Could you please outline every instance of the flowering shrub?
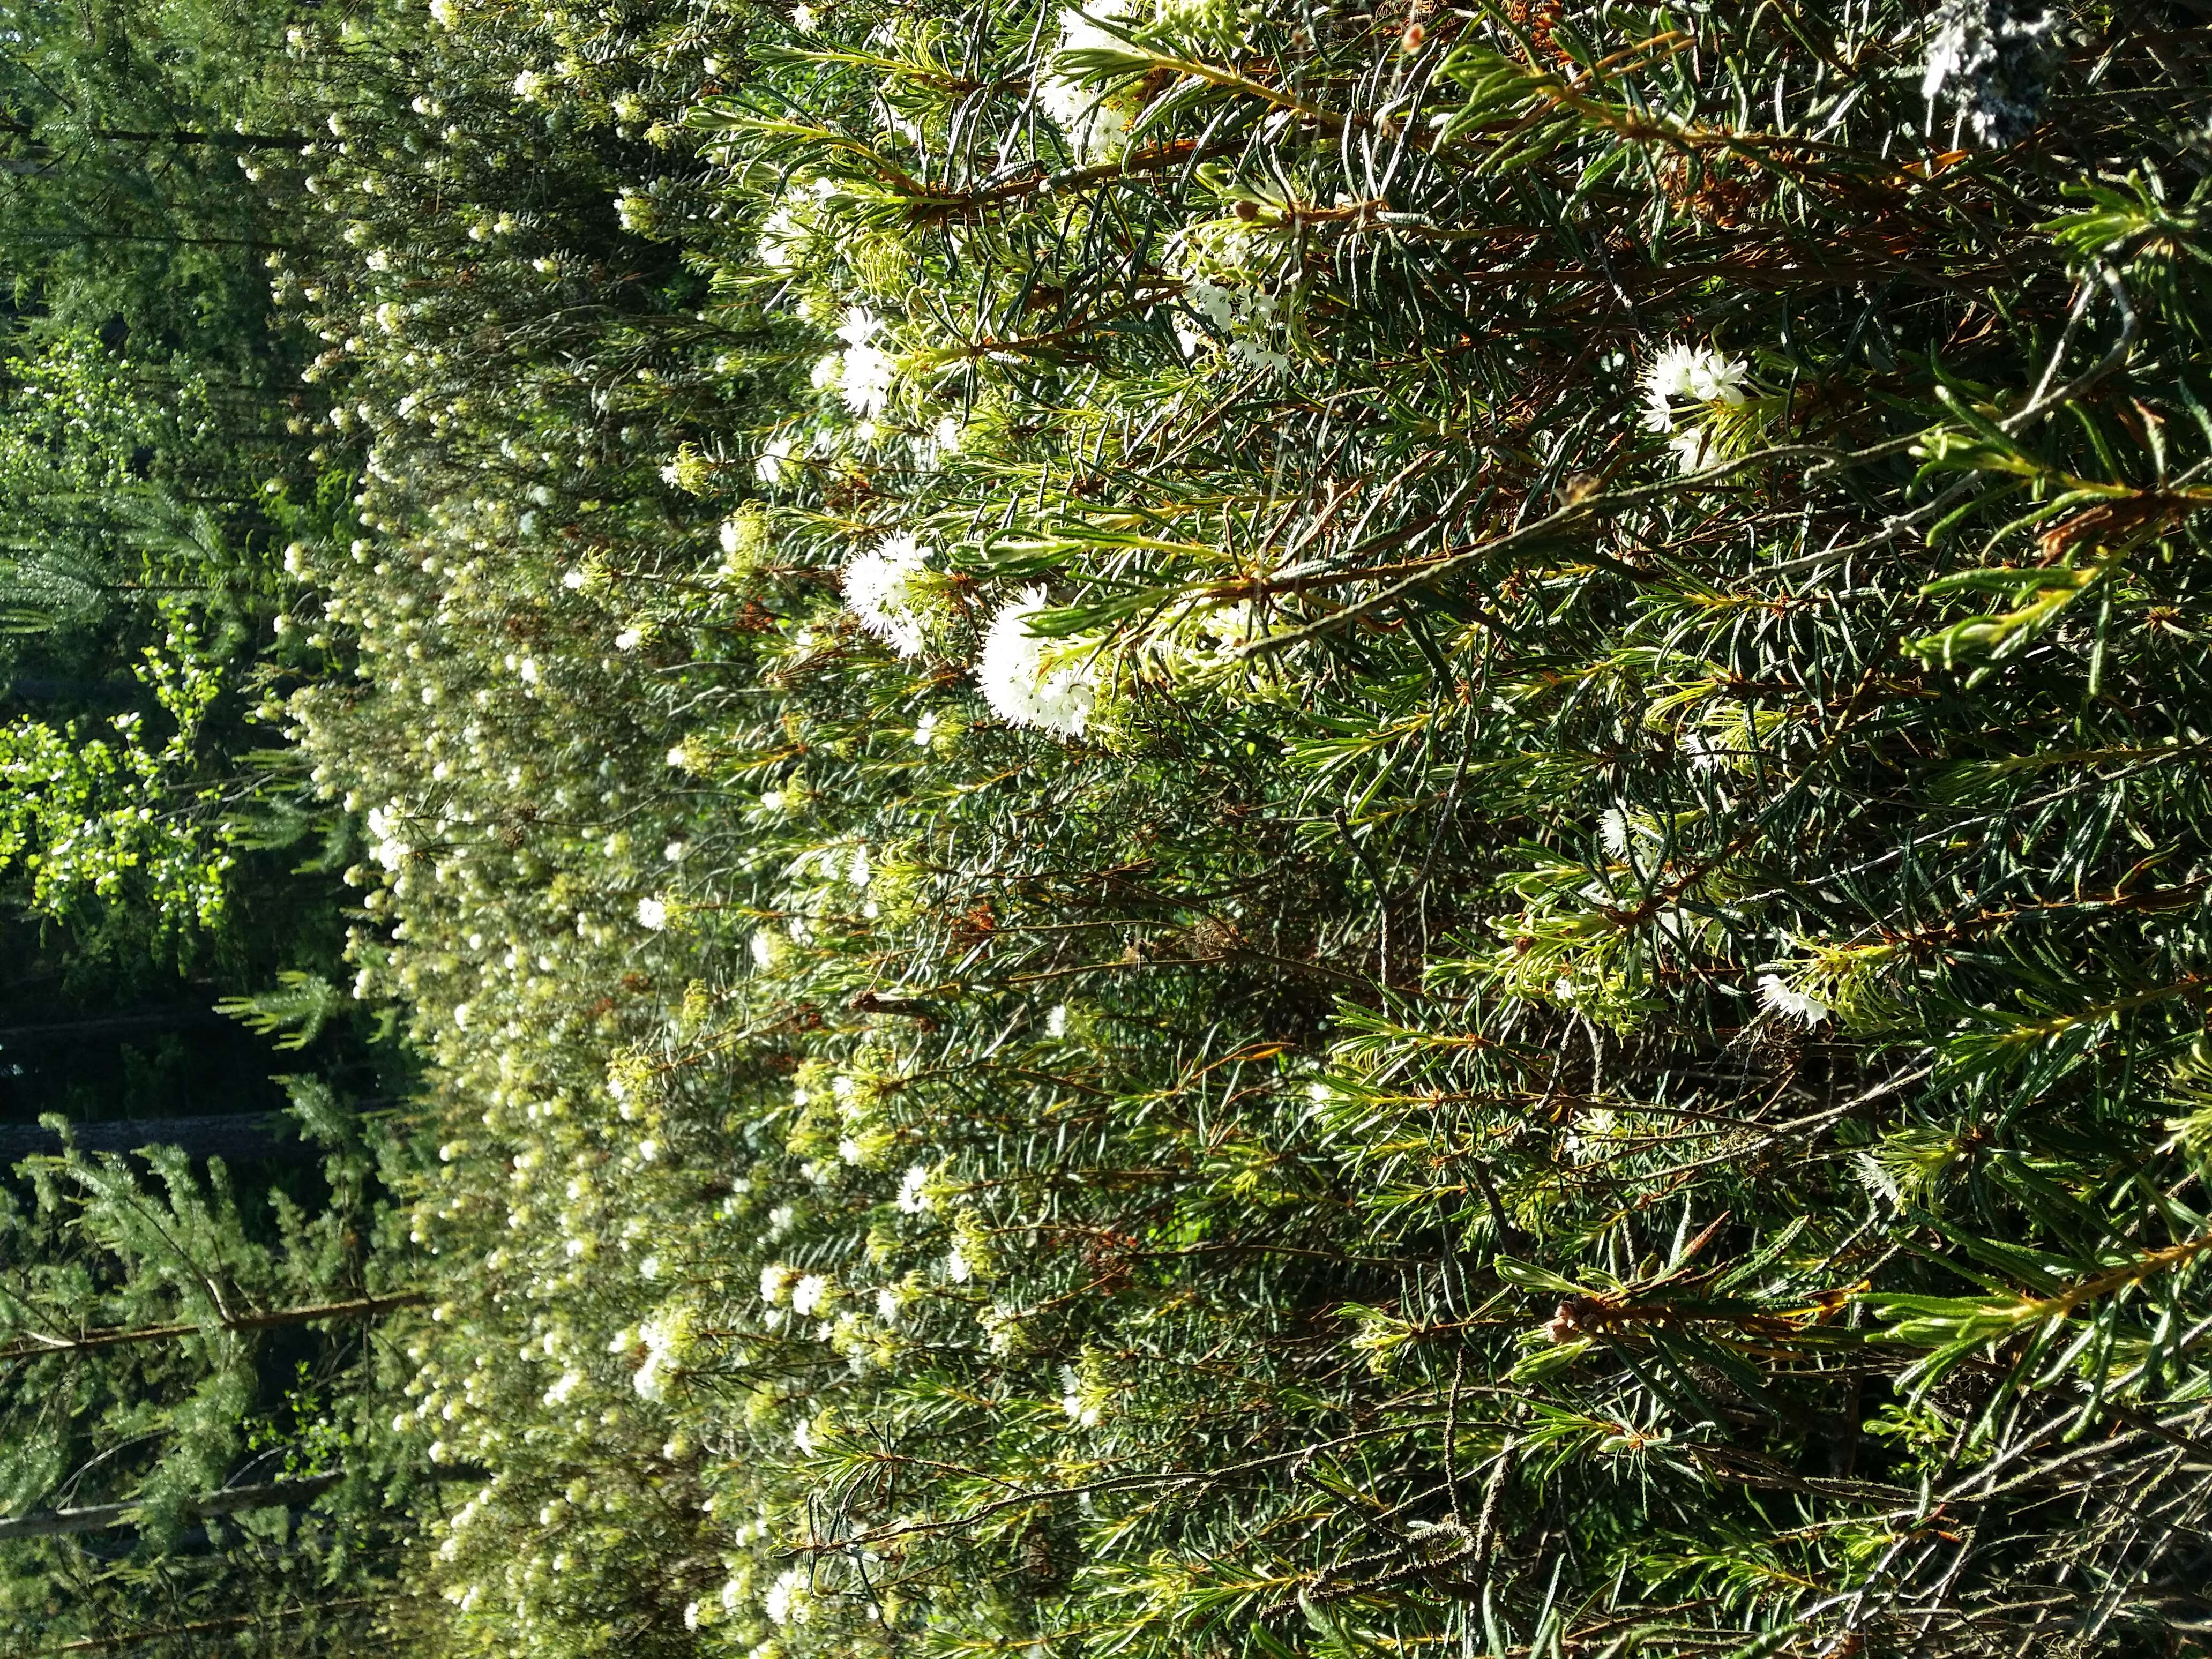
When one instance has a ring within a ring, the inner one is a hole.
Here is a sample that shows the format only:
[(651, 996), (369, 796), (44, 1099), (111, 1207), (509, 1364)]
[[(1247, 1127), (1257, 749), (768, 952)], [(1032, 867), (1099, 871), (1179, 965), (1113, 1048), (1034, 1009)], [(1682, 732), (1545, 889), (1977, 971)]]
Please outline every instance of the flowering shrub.
[(2205, 447), (2194, 133), (2172, 94), (2173, 41), (2112, 14), (1500, 5), (1348, 15), (1298, 5), (524, 15), (442, 0), (430, 48), (362, 69), (382, 112), (284, 174), (343, 228), (330, 270), (276, 266), (276, 289), (325, 339), (332, 451), (359, 455), (361, 532), (305, 550), (300, 625), (331, 642), (331, 668), (288, 704), (320, 788), (363, 817), (357, 994), (404, 1002), (443, 1127), (405, 1183), (405, 1231), (437, 1300), (392, 1335), (415, 1367), (392, 1434), (482, 1482), (428, 1533), (414, 1571), (456, 1652), (902, 1653), (2022, 1650), (2060, 1639), (2122, 1651), (2192, 1617), (2204, 1224), (2191, 1195), (2204, 1135), (2195, 536)]

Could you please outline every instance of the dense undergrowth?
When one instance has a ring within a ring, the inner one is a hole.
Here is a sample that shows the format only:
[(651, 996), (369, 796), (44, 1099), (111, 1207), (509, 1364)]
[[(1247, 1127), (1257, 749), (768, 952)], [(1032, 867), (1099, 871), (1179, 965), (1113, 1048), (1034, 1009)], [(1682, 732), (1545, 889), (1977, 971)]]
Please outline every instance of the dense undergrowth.
[(2205, 948), (2197, 515), (2212, 430), (2201, 325), (2203, 32), (2185, 10), (2086, 5), (1305, 7), (515, 9), (441, 0), (432, 14), (318, 15), (294, 40), (300, 150), (240, 156), (250, 179), (322, 229), (270, 260), (278, 304), (320, 339), (321, 461), (359, 467), (358, 524), (299, 540), (267, 709), (362, 832), (356, 994), (404, 1006), (439, 1116), (386, 1255), (434, 1304), (387, 1322), (392, 1466), (440, 1465), (392, 1639), (452, 1652), (828, 1654), (2194, 1652), (2203, 1604)]

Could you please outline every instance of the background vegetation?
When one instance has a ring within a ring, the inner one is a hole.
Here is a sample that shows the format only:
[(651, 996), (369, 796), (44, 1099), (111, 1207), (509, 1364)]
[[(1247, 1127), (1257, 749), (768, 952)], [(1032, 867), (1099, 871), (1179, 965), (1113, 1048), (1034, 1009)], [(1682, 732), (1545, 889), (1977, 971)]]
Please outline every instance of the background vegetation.
[[(11, 69), (5, 235), (19, 312), (5, 412), (17, 700), (1, 839), (14, 920), (95, 1012), (175, 971), (236, 1018), (225, 1065), (288, 1072), (296, 1139), (151, 1155), (42, 1145), (21, 1171), (4, 1402), (23, 1417), (0, 1547), (26, 1644), (550, 1655), (2186, 1654), (2203, 1646), (2208, 941), (2197, 547), (2207, 458), (2203, 25), (2192, 7), (1509, 4), (568, 8), (436, 5), (29, 19)], [(16, 1079), (23, 1109), (102, 1118), (69, 1073)], [(163, 1090), (200, 1062), (197, 1037), (140, 1061)], [(50, 1521), (95, 1498), (117, 1512), (88, 1534)]]

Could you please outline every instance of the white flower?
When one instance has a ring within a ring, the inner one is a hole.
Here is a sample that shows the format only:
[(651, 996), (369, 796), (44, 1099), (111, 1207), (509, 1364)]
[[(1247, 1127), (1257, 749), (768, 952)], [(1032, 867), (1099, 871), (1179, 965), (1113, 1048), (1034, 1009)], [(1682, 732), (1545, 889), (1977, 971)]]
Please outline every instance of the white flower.
[(927, 1189), (931, 1173), (924, 1165), (915, 1164), (904, 1173), (896, 1198), (897, 1206), (902, 1212), (911, 1214), (924, 1213), (932, 1207), (932, 1200)]
[(1669, 443), (1680, 471), (1686, 474), (1702, 470), (1719, 458), (1704, 418), (1715, 406), (1740, 407), (1747, 399), (1747, 366), (1740, 360), (1731, 360), (1706, 347), (1677, 341), (1646, 365), (1639, 379), (1646, 408), (1643, 422), (1647, 430), (1671, 434)]
[[(1669, 446), (1684, 473), (1698, 471), (1717, 459), (1711, 435), (1701, 418), (1715, 406), (1739, 407), (1747, 400), (1747, 366), (1740, 360), (1729, 359), (1706, 347), (1678, 342), (1669, 346), (1645, 367), (1639, 379), (1645, 403), (1644, 424), (1648, 430), (1671, 434)], [(1677, 406), (1685, 404), (1697, 406), (1687, 410)]]
[(911, 740), (915, 746), (927, 749), (933, 744), (940, 717), (936, 709), (924, 711), (917, 721)]
[(763, 1596), (763, 1607), (771, 1623), (779, 1626), (807, 1622), (811, 1599), (805, 1571), (793, 1566), (781, 1572)]
[(798, 264), (811, 228), (790, 204), (780, 204), (763, 218), (757, 243), (758, 254), (763, 264), (777, 270), (789, 270)]
[(819, 1308), (830, 1287), (828, 1280), (823, 1275), (809, 1273), (799, 1278), (791, 1293), (790, 1304), (793, 1311), (802, 1316), (811, 1316)]
[(772, 1305), (780, 1304), (792, 1291), (801, 1277), (797, 1270), (781, 1263), (773, 1263), (763, 1267), (760, 1275), (760, 1293), (763, 1300)]
[(1029, 619), (1048, 607), (1044, 588), (1035, 586), (1002, 608), (990, 624), (975, 672), (977, 682), (994, 712), (1011, 724), (1040, 728), (1068, 738), (1081, 737), (1086, 726), (1097, 697), (1097, 674), (1092, 662), (1077, 648), (1031, 633)]
[(891, 646), (902, 657), (918, 657), (925, 648), (925, 623), (935, 598), (916, 584), (927, 572), (926, 552), (912, 534), (895, 535), (854, 556), (844, 567), (842, 586), (847, 604), (867, 630)]
[(1202, 279), (1188, 282), (1183, 291), (1183, 297), (1192, 308), (1215, 327), (1226, 331), (1237, 319), (1237, 307), (1234, 296), (1228, 289)]
[(1762, 975), (1758, 983), (1761, 997), (1767, 1007), (1777, 1014), (1802, 1022), (1808, 1029), (1817, 1027), (1830, 1018), (1832, 1011), (1829, 1006), (1810, 993), (1791, 986), (1775, 974)]
[(790, 16), (791, 24), (795, 30), (803, 33), (812, 33), (818, 27), (818, 17), (814, 7), (805, 4), (801, 4), (793, 8)]
[(968, 1282), (972, 1272), (972, 1267), (960, 1246), (955, 1243), (947, 1255), (945, 1265), (947, 1275), (955, 1284)]
[(1629, 855), (1629, 823), (1625, 813), (1618, 807), (1607, 810), (1601, 817), (1601, 830), (1602, 842), (1607, 853), (1614, 859), (1626, 860)]
[(615, 645), (619, 651), (628, 652), (635, 650), (643, 642), (644, 635), (642, 630), (634, 627), (621, 630), (615, 638)]
[(1291, 366), (1291, 360), (1287, 355), (1248, 337), (1233, 340), (1229, 349), (1231, 357), (1241, 366), (1261, 374), (1285, 371)]
[(794, 449), (793, 441), (788, 436), (779, 435), (769, 441), (753, 463), (756, 478), (763, 485), (773, 485), (781, 481), (787, 470), (787, 464)]
[(842, 355), (837, 385), (839, 392), (848, 410), (858, 417), (871, 420), (884, 412), (896, 373), (896, 360), (876, 346), (866, 343), (851, 345)]
[(827, 390), (836, 386), (842, 373), (843, 359), (842, 354), (832, 352), (817, 359), (811, 369), (810, 379), (813, 389), (818, 392)]
[(1103, 48), (1127, 50), (1127, 43), (1094, 20), (1117, 18), (1124, 9), (1121, 0), (1095, 0), (1089, 14), (1072, 6), (1061, 12), (1060, 39), (1051, 55), (1050, 65), (1036, 79), (1036, 97), (1039, 106), (1066, 135), (1080, 158), (1091, 163), (1103, 159), (1114, 149), (1127, 127), (1129, 113), (1118, 99), (1103, 96), (1100, 91), (1085, 85), (1071, 66), (1064, 70), (1060, 60), (1065, 54)]
[(883, 326), (881, 320), (865, 307), (853, 307), (847, 309), (835, 334), (848, 346), (857, 346), (868, 343)]
[(1074, 1425), (1087, 1428), (1097, 1427), (1103, 1415), (1102, 1404), (1085, 1386), (1080, 1374), (1073, 1366), (1063, 1365), (1060, 1371), (1064, 1389), (1060, 1402), (1063, 1412)]
[(658, 932), (665, 928), (667, 922), (667, 908), (665, 901), (657, 897), (647, 896), (640, 899), (636, 908), (636, 917), (640, 924), (649, 930)]
[(1673, 404), (1678, 400), (1739, 406), (1746, 400), (1747, 365), (1740, 360), (1729, 359), (1707, 347), (1680, 342), (1671, 344), (1645, 367), (1640, 379), (1647, 406), (1645, 425), (1653, 431), (1671, 431), (1674, 419)]
[(535, 70), (525, 70), (517, 75), (513, 84), (513, 89), (515, 96), (526, 101), (535, 100), (545, 85), (545, 77)]
[(1065, 1037), (1067, 1030), (1068, 1018), (1068, 1007), (1063, 1003), (1054, 1006), (1047, 1015), (1045, 1028), (1048, 1036), (1056, 1039)]
[(688, 1345), (690, 1334), (689, 1317), (681, 1312), (648, 1322), (639, 1329), (638, 1337), (648, 1351), (644, 1364), (632, 1378), (638, 1395), (648, 1401), (659, 1401), (665, 1390), (667, 1373), (678, 1365), (683, 1348)]

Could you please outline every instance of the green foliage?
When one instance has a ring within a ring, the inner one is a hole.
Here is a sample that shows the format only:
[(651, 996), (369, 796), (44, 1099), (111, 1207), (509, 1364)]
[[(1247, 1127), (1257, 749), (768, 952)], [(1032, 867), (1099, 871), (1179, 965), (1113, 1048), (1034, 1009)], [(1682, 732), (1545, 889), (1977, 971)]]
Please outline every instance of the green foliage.
[[(327, 1159), (328, 1200), (313, 1214), (280, 1192), (247, 1204), (219, 1160), (197, 1173), (182, 1151), (153, 1146), (139, 1159), (68, 1152), (26, 1164), (30, 1190), (5, 1206), (8, 1270), (0, 1291), (0, 1410), (9, 1425), (0, 1474), (12, 1516), (119, 1504), (120, 1515), (88, 1535), (38, 1528), (0, 1545), (0, 1610), (15, 1644), (106, 1638), (147, 1626), (149, 1608), (163, 1608), (171, 1625), (230, 1618), (242, 1610), (283, 1624), (287, 1604), (335, 1601), (374, 1582), (392, 1537), (377, 1515), (381, 1482), (410, 1477), (383, 1458), (359, 1422), (362, 1373), (371, 1365), (358, 1322), (342, 1309), (362, 1291), (370, 1161), (358, 1148)], [(198, 1520), (194, 1503), (210, 1492), (328, 1470), (348, 1476), (339, 1487)], [(346, 1625), (311, 1617), (289, 1636), (326, 1638)], [(336, 1304), (341, 1310), (307, 1322), (289, 1314)]]
[(1185, 1654), (2195, 1651), (2200, 1626), (2207, 1086), (2199, 525), (2211, 447), (2191, 32), (2121, 8), (1495, 5), (1352, 13), (1306, 4), (521, 10), (444, 1), (301, 23), (284, 86), (299, 149), (252, 157), (249, 179), (316, 229), (268, 263), (283, 314), (323, 340), (313, 462), (361, 483), (291, 530), (300, 593), (270, 652), (270, 692), (322, 804), (358, 824), (354, 994), (398, 1005), (427, 1062), (435, 1134), (391, 1154), (384, 1248), (436, 1289), (391, 1327), (389, 1458), (469, 1472), (471, 1495), (426, 1515), (404, 1639), (453, 1654)]

